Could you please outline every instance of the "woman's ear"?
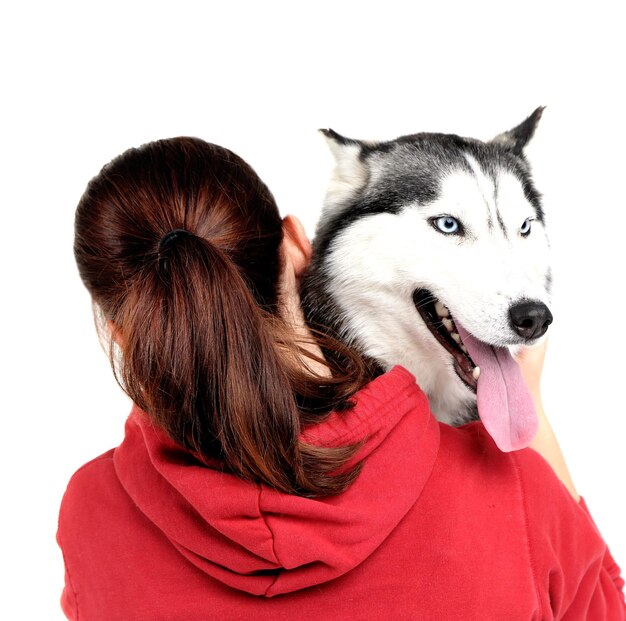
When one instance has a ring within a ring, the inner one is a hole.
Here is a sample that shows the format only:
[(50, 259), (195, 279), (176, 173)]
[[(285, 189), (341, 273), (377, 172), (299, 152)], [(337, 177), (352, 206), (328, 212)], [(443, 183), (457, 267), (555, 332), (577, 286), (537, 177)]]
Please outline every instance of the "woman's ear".
[(304, 227), (299, 219), (292, 215), (288, 215), (283, 220), (283, 246), (285, 254), (292, 264), (296, 277), (300, 277), (304, 272), (311, 261), (312, 253), (312, 246), (306, 234)]
[(109, 331), (114, 342), (122, 349), (123, 344), (123, 340), (121, 334), (119, 330), (111, 320), (107, 319), (106, 323)]

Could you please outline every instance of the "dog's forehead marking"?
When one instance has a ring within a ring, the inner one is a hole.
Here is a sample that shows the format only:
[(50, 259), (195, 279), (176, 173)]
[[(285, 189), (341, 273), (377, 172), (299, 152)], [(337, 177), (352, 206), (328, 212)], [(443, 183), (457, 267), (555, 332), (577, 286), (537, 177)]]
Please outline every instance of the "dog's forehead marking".
[(494, 217), (496, 219), (504, 236), (507, 237), (507, 232), (502, 217), (498, 208), (498, 175), (496, 174), (492, 177), (488, 176), (475, 158), (470, 154), (464, 151), (463, 155), (472, 172), (472, 177), (482, 197), (487, 210), (487, 225), (491, 231), (493, 228)]
[[(509, 230), (514, 229), (522, 225), (524, 219), (537, 214), (536, 209), (531, 202), (525, 192), (521, 180), (511, 171), (505, 170), (501, 170), (498, 175), (499, 201), (501, 205), (506, 206), (506, 208), (503, 212), (507, 217), (507, 223)], [(543, 222), (543, 218), (536, 218), (541, 222)]]

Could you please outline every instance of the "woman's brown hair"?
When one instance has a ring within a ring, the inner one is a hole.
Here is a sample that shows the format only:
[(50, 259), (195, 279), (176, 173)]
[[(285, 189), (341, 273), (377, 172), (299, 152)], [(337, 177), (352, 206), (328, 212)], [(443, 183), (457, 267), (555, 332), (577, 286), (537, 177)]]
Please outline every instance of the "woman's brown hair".
[(273, 196), (249, 165), (229, 150), (192, 137), (155, 141), (114, 158), (89, 184), (76, 211), (74, 252), (81, 277), (101, 318), (113, 327), (122, 352), (116, 360), (114, 341), (110, 340), (110, 357), (117, 380), (133, 401), (177, 442), (204, 460), (219, 461), (223, 468), (249, 480), (260, 481), (285, 492), (312, 496), (342, 492), (357, 475), (358, 467), (348, 466), (358, 447), (314, 447), (300, 441), (301, 429), (333, 409), (349, 408), (349, 398), (367, 379), (362, 360), (338, 343), (322, 342), (324, 349), (339, 351), (343, 364), (334, 363), (329, 377), (315, 376), (301, 364), (306, 352), (293, 338), (294, 332), (280, 316), (280, 291), (282, 224)]

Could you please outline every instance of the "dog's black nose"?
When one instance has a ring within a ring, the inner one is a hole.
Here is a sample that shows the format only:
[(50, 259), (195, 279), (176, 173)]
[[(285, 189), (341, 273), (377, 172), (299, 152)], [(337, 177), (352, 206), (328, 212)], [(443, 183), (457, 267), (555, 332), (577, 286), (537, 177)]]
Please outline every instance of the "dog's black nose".
[(515, 331), (526, 340), (530, 340), (538, 338), (544, 334), (553, 320), (553, 316), (547, 306), (541, 302), (531, 301), (516, 304), (509, 309), (511, 323)]

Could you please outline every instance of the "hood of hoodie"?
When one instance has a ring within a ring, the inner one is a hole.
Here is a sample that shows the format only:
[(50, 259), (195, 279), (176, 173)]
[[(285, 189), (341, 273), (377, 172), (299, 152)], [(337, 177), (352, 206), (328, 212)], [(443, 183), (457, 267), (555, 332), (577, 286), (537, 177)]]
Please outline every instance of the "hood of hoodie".
[(200, 464), (151, 423), (146, 414), (134, 407), (127, 422), (125, 439), (114, 455), (115, 469), (121, 483), (136, 505), (190, 563), (229, 586), (251, 594), (269, 597), (302, 589), (331, 580), (351, 570), (362, 562), (384, 542), (415, 503), (431, 473), (439, 447), (439, 428), (428, 407), (427, 398), (415, 383), (414, 377), (401, 366), (377, 378), (356, 394), (354, 408), (342, 413), (333, 413), (321, 423), (306, 430), (302, 437), (306, 442), (322, 446), (339, 446), (365, 440), (359, 456), (365, 460), (361, 473), (348, 490), (337, 496), (312, 499), (282, 493), (262, 484), (255, 484)]

